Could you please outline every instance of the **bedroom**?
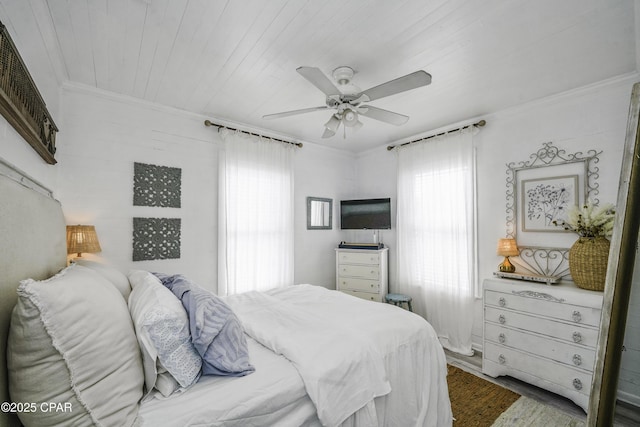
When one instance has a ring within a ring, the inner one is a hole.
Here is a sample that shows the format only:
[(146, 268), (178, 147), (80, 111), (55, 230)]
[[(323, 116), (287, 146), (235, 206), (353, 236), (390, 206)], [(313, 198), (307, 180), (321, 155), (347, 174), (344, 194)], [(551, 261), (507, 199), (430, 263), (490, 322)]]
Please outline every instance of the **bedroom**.
[[(67, 224), (95, 224), (103, 252), (85, 256), (114, 264), (125, 271), (132, 268), (184, 273), (216, 292), (218, 269), (218, 133), (202, 124), (206, 119), (285, 139), (301, 140), (305, 145), (295, 153), (294, 240), (295, 253), (293, 282), (318, 284), (335, 289), (335, 247), (339, 241), (371, 241), (370, 233), (341, 231), (336, 221), (332, 230), (306, 231), (306, 196), (333, 198), (334, 203), (349, 198), (397, 197), (396, 158), (385, 146), (462, 126), (483, 119), (488, 123), (474, 138), (477, 149), (478, 280), (491, 277), (501, 259), (494, 253), (497, 240), (505, 235), (505, 185), (506, 163), (523, 161), (549, 141), (570, 153), (600, 150), (600, 201), (615, 202), (632, 84), (638, 80), (639, 63), (637, 30), (640, 8), (637, 1), (570, 2), (560, 6), (551, 1), (537, 4), (494, 2), (481, 7), (444, 1), (441, 9), (433, 6), (435, 20), (444, 15), (442, 35), (430, 45), (420, 38), (433, 35), (416, 24), (403, 29), (401, 19), (409, 19), (406, 11), (387, 23), (385, 31), (401, 40), (417, 39), (403, 49), (385, 44), (382, 32), (372, 40), (386, 55), (379, 59), (362, 36), (364, 29), (352, 35), (354, 48), (346, 41), (331, 53), (328, 46), (311, 55), (302, 43), (292, 47), (292, 57), (279, 58), (282, 40), (264, 57), (248, 57), (263, 67), (266, 78), (259, 84), (280, 89), (266, 92), (231, 79), (248, 71), (238, 66), (247, 43), (260, 44), (222, 26), (224, 47), (213, 45), (208, 48), (228, 61), (210, 63), (218, 72), (203, 84), (223, 101), (197, 99), (203, 107), (193, 113), (163, 105), (163, 90), (173, 87), (161, 79), (166, 66), (168, 75), (181, 75), (179, 56), (164, 64), (161, 55), (168, 55), (172, 44), (162, 38), (177, 35), (180, 21), (166, 9), (166, 25), (176, 33), (171, 35), (150, 23), (145, 38), (137, 27), (138, 45), (130, 45), (124, 35), (135, 28), (124, 17), (108, 15), (112, 2), (78, 2), (65, 13), (41, 0), (23, 2), (4, 0), (0, 2), (0, 20), (6, 25), (60, 130), (56, 166), (46, 165), (3, 118), (2, 158), (50, 187), (62, 204)], [(314, 113), (299, 120), (262, 121), (263, 114), (316, 105), (323, 97), (294, 71), (300, 65), (319, 66), (327, 73), (340, 64), (357, 68), (366, 88), (421, 68), (433, 75), (433, 84), (375, 105), (412, 116), (407, 126), (397, 128), (367, 120), (356, 141), (350, 136), (319, 139), (326, 113)], [(172, 260), (132, 262), (131, 240), (133, 216), (182, 216), (181, 258)], [(171, 212), (132, 205), (133, 162), (182, 168), (182, 208)], [(382, 13), (359, 2), (350, 2), (350, 13), (341, 14), (341, 1), (317, 12), (321, 18), (333, 17), (327, 43), (338, 43), (340, 23), (352, 16), (366, 18), (368, 30), (384, 21)], [(170, 2), (127, 1), (131, 23), (147, 10), (163, 12)], [(393, 290), (398, 271), (393, 253), (396, 243), (396, 229), (382, 232), (382, 239), (390, 249), (390, 285)], [(473, 345), (477, 351), (482, 347), (482, 299), (474, 303)], [(272, 11), (273, 29), (281, 26), (300, 8), (302, 18), (311, 12), (291, 1), (282, 16)], [(195, 20), (197, 2), (178, 2), (170, 5)], [(260, 14), (236, 15), (228, 20), (237, 26), (244, 20), (267, 26), (270, 22), (255, 21)], [(417, 42), (424, 42), (437, 58), (420, 61)], [(179, 90), (193, 90), (191, 75), (172, 84)], [(464, 72), (478, 72), (456, 84), (454, 65)], [(280, 36), (292, 42), (302, 22)], [(229, 79), (230, 94), (215, 84), (217, 80)], [(522, 28), (529, 39), (505, 35)], [(89, 28), (87, 16), (99, 16), (107, 15)], [(419, 57), (403, 65), (402, 58), (411, 54)], [(429, 24), (428, 13), (413, 18)], [(445, 37), (453, 37), (451, 58)], [(112, 54), (116, 65), (104, 66)], [(157, 64), (154, 55), (156, 42), (159, 46)], [(246, 107), (251, 120), (242, 120)], [(407, 10), (421, 8), (410, 2)]]

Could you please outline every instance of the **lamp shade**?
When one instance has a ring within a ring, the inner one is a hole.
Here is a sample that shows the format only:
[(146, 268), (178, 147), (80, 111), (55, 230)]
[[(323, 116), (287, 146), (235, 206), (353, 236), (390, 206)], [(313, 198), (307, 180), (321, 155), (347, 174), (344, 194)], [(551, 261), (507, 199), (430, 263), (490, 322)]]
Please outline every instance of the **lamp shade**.
[(77, 253), (79, 257), (82, 252), (93, 253), (101, 252), (101, 248), (97, 236), (94, 225), (75, 225), (73, 226), (67, 226), (67, 254)]
[(340, 119), (339, 119), (334, 115), (332, 115), (329, 120), (324, 124), (325, 128), (331, 131), (335, 134), (340, 124)]
[(518, 252), (517, 244), (515, 239), (507, 238), (502, 238), (504, 239), (499, 239), (497, 247), (497, 255), (504, 256), (515, 256), (519, 255), (519, 250)]
[(346, 110), (343, 115), (343, 121), (344, 125), (348, 127), (352, 127), (359, 123), (358, 116), (358, 115), (355, 111), (351, 110)]

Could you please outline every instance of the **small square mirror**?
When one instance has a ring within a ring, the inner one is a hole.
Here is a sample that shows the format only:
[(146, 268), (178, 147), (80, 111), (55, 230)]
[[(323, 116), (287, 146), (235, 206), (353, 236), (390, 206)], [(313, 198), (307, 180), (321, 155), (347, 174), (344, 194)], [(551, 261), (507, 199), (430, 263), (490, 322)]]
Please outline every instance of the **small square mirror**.
[(307, 197), (307, 229), (311, 230), (318, 229), (332, 229), (332, 199), (313, 197)]

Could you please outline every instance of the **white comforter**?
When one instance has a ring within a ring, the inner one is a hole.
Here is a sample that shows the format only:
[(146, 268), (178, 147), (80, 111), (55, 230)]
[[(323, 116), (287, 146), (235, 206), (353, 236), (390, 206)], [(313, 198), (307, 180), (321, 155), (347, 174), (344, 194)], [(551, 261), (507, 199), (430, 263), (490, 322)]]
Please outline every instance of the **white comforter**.
[[(306, 389), (317, 410), (318, 417), (324, 426), (333, 427), (339, 425), (355, 412), (372, 404), (375, 398), (388, 394), (391, 390), (386, 374), (382, 355), (378, 351), (374, 341), (354, 330), (336, 322), (324, 313), (315, 312), (301, 305), (259, 292), (249, 292), (228, 298), (227, 301), (241, 321), (247, 334), (276, 353), (284, 356), (294, 364), (305, 384)], [(316, 295), (323, 288), (305, 287), (304, 293)], [(369, 411), (373, 418), (367, 421), (367, 425), (376, 425), (375, 412)]]
[[(185, 393), (162, 400), (156, 399), (142, 404), (140, 411), (144, 426), (318, 426), (322, 423), (339, 422), (346, 412), (357, 409), (341, 423), (341, 427), (382, 426), (407, 426), (441, 427), (453, 424), (446, 380), (446, 362), (443, 350), (432, 328), (423, 318), (394, 306), (362, 300), (337, 292), (310, 285), (298, 285), (269, 291), (264, 298), (251, 295), (229, 296), (227, 300), (242, 321), (250, 338), (250, 356), (257, 372), (242, 378), (205, 377)], [(364, 351), (366, 369), (345, 372), (345, 366), (354, 366), (351, 357), (358, 351)], [(322, 376), (326, 373), (333, 376), (341, 372), (346, 375), (336, 380), (335, 386)], [(266, 349), (263, 345), (271, 347), (275, 353), (287, 354), (287, 358), (311, 358), (292, 362)], [(354, 399), (346, 393), (346, 389), (365, 390)], [(319, 337), (316, 342), (305, 336), (306, 327)], [(361, 384), (351, 383), (364, 372), (368, 378)], [(335, 339), (351, 339), (359, 345), (338, 343)], [(386, 384), (390, 385), (391, 391), (385, 394)], [(337, 403), (333, 394), (342, 396)], [(335, 362), (339, 366), (330, 366), (329, 361)], [(308, 397), (316, 395), (315, 403)], [(310, 391), (310, 385), (319, 387)], [(371, 395), (379, 395), (371, 401)]]

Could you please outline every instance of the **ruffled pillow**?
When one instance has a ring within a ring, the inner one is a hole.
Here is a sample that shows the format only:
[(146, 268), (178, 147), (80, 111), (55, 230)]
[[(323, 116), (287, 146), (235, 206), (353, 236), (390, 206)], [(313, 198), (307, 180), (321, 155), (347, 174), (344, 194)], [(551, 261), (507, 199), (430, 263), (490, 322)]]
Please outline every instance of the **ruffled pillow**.
[(117, 288), (126, 300), (128, 298), (131, 291), (131, 287), (127, 278), (122, 272), (113, 267), (96, 261), (76, 258), (72, 261), (78, 265), (91, 269), (105, 278)]
[(96, 272), (77, 265), (72, 265), (50, 279), (42, 281), (23, 280), (18, 288), (18, 300), (12, 315), (7, 348), (7, 358), (10, 394), (14, 402), (48, 402), (69, 405), (69, 410), (43, 412), (39, 405), (36, 411), (18, 413), (23, 424), (40, 426), (79, 425), (133, 426), (137, 423), (138, 402), (142, 396), (144, 378), (139, 349), (131, 319), (126, 303), (114, 286)]

